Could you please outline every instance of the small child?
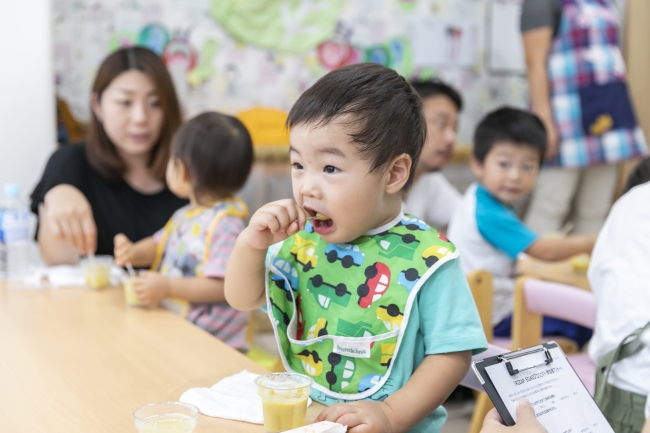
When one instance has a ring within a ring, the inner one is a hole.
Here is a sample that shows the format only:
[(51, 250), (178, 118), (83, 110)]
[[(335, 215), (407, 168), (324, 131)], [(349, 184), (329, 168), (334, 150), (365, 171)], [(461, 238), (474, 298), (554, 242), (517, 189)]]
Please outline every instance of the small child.
[[(547, 137), (543, 123), (534, 115), (518, 109), (505, 107), (489, 113), (480, 123), (475, 132), (471, 167), (479, 182), (471, 185), (466, 192), (461, 205), (451, 219), (449, 234), (461, 252), (461, 263), (465, 272), (481, 269), (492, 272), (494, 288), (493, 321), (496, 336), (509, 336), (513, 301), (515, 262), (518, 255), (524, 252), (537, 259), (548, 261), (562, 260), (581, 253), (591, 253), (597, 235), (571, 236), (563, 238), (540, 238), (519, 220), (512, 207), (514, 202), (526, 196), (533, 189), (545, 152)], [(544, 335), (564, 335), (578, 342), (580, 346), (590, 338), (591, 332), (585, 328), (555, 319), (544, 318)]]
[(169, 298), (177, 298), (191, 302), (187, 319), (219, 338), (234, 348), (243, 351), (247, 349), (245, 338), (248, 314), (233, 309), (226, 303), (224, 293), (224, 279), (227, 262), (236, 239), (245, 226), (244, 220), (247, 216), (246, 204), (232, 195), (244, 185), (252, 166), (253, 152), (251, 139), (244, 125), (233, 117), (214, 112), (208, 112), (197, 116), (182, 126), (175, 135), (166, 174), (167, 183), (172, 192), (182, 198), (189, 198), (190, 204), (176, 211), (165, 227), (152, 236), (134, 244), (123, 234), (115, 235), (114, 252), (116, 264), (123, 266), (129, 262), (134, 266), (151, 266), (152, 272), (142, 272), (134, 285), (140, 305), (147, 306)]
[(339, 421), (353, 430), (392, 432), (438, 432), (446, 416), (440, 405), (467, 373), (472, 353), (481, 352), (487, 345), (476, 308), (457, 257), (456, 247), (421, 220), (401, 213), (402, 197), (410, 184), (426, 134), (420, 99), (406, 80), (394, 71), (377, 64), (365, 63), (342, 67), (324, 76), (298, 99), (288, 115), (294, 199), (271, 202), (258, 210), (237, 240), (227, 269), (226, 298), (233, 307), (247, 311), (266, 305), (274, 327), (281, 356), (286, 370), (308, 375), (314, 379), (311, 398), (328, 406), (316, 420)]

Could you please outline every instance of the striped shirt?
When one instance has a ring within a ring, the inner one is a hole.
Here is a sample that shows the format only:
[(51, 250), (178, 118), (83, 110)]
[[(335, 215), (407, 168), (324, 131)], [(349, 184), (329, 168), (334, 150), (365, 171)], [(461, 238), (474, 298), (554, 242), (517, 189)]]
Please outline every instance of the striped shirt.
[[(235, 201), (220, 201), (210, 206), (193, 209), (188, 205), (175, 212), (167, 226), (154, 235), (154, 241), (164, 247), (162, 258), (158, 270), (164, 275), (172, 277), (197, 277), (224, 278), (228, 259), (233, 249), (237, 237), (246, 225), (241, 217), (223, 213), (231, 206), (246, 213), (243, 203)], [(249, 313), (237, 311), (224, 302), (208, 304), (191, 303), (187, 319), (241, 352), (247, 349), (245, 337)]]

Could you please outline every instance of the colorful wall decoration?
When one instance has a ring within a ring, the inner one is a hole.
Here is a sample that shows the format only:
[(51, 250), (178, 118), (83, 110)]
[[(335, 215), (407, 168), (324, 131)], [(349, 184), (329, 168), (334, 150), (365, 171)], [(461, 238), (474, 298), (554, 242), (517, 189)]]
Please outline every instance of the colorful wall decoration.
[(89, 93), (98, 65), (107, 54), (118, 48), (137, 44), (147, 46), (162, 56), (172, 74), (186, 117), (207, 110), (217, 110), (234, 113), (256, 106), (264, 106), (288, 110), (301, 93), (328, 71), (344, 65), (365, 61), (373, 61), (395, 69), (408, 78), (436, 76), (448, 81), (461, 90), (466, 102), (461, 119), (460, 143), (469, 143), (475, 123), (487, 110), (502, 104), (526, 106), (526, 81), (522, 75), (491, 75), (486, 65), (485, 37), (490, 0), (53, 0), (54, 56), (57, 93), (67, 100), (77, 118), (87, 119), (89, 115)]

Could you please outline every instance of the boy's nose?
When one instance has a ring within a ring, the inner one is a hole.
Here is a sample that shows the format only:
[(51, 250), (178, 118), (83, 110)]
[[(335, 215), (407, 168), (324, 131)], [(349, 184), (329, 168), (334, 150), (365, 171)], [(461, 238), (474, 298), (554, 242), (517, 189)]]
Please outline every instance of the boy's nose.
[(302, 181), (300, 187), (300, 192), (302, 196), (308, 197), (312, 197), (317, 199), (321, 199), (320, 189), (316, 180), (308, 176), (305, 176)]

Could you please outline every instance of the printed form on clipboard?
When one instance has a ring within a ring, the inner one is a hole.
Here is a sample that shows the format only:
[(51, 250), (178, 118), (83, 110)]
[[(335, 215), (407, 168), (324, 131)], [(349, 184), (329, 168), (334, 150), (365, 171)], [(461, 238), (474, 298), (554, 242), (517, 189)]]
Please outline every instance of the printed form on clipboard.
[(518, 401), (523, 398), (528, 399), (532, 404), (539, 422), (551, 433), (615, 433), (568, 361), (560, 347), (554, 341), (527, 349), (520, 350), (473, 362), (472, 368), (506, 425), (514, 425), (516, 421), (516, 409)]

